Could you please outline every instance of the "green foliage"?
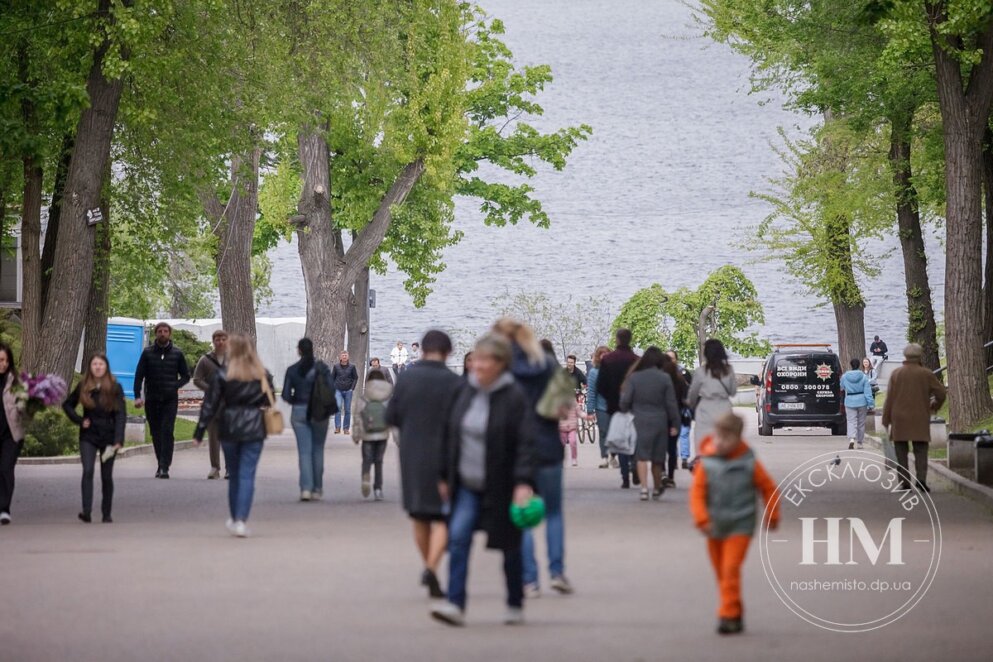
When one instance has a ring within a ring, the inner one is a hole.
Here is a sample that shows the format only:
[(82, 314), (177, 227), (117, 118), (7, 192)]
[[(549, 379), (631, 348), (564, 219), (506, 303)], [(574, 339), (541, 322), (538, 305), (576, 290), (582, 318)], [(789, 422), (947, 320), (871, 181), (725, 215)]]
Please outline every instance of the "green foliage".
[(779, 153), (788, 169), (787, 176), (773, 181), (779, 191), (754, 196), (769, 203), (774, 209), (758, 228), (756, 242), (748, 248), (768, 250), (765, 260), (783, 260), (787, 272), (802, 284), (808, 292), (836, 303), (856, 305), (864, 301), (856, 276), (873, 277), (878, 274), (878, 254), (868, 255), (864, 247), (865, 240), (880, 237), (891, 226), (895, 204), (885, 154), (879, 144), (867, 142), (844, 122), (836, 121), (814, 131), (811, 140), (790, 141), (784, 137), (786, 148)]
[(0, 341), (10, 346), (14, 354), (15, 364), (18, 364), (21, 354), (21, 348), (22, 344), (21, 339), (22, 333), (20, 324), (14, 316), (12, 311), (7, 309), (0, 309)]
[(692, 364), (698, 356), (698, 329), (701, 313), (709, 306), (713, 306), (715, 324), (709, 336), (721, 340), (730, 352), (743, 356), (761, 356), (770, 352), (771, 346), (754, 332), (748, 332), (749, 328), (764, 323), (764, 309), (758, 300), (756, 288), (740, 269), (730, 264), (716, 270), (695, 290), (682, 288), (670, 293), (657, 283), (638, 291), (624, 304), (611, 329), (627, 328), (632, 330), (634, 345), (644, 348), (654, 345), (664, 349), (676, 349), (683, 363)]
[(68, 419), (59, 406), (41, 410), (26, 426), (25, 437), (22, 454), (27, 457), (41, 457), (71, 455), (79, 452), (79, 428)]

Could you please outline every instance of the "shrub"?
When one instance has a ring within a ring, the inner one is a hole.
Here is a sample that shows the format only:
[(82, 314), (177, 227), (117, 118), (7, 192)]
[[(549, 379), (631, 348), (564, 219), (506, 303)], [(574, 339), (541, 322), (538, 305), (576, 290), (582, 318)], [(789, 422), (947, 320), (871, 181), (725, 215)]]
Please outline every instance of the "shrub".
[(78, 453), (78, 442), (79, 428), (68, 419), (60, 408), (54, 407), (39, 412), (26, 427), (26, 433), (22, 455), (29, 457), (43, 457), (65, 455), (70, 455)]

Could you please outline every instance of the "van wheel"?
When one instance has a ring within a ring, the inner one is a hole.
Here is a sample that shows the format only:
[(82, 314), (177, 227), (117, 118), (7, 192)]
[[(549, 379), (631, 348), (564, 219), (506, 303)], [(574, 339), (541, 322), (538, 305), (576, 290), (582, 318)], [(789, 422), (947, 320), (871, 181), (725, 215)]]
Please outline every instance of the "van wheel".
[(831, 434), (835, 436), (844, 436), (848, 433), (845, 425), (835, 425), (831, 427)]
[(765, 420), (761, 419), (759, 421), (759, 436), (773, 436), (773, 430), (772, 426), (768, 424)]

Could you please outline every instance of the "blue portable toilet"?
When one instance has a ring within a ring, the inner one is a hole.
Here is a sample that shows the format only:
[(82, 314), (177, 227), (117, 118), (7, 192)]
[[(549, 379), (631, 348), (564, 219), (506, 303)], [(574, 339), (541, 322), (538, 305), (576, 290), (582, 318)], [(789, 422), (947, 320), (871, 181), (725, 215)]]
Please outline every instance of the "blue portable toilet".
[(108, 320), (107, 333), (107, 342), (106, 353), (113, 372), (118, 381), (121, 385), (127, 398), (133, 398), (135, 372), (139, 358), (146, 344), (145, 335), (145, 325), (143, 321), (129, 318), (112, 318)]

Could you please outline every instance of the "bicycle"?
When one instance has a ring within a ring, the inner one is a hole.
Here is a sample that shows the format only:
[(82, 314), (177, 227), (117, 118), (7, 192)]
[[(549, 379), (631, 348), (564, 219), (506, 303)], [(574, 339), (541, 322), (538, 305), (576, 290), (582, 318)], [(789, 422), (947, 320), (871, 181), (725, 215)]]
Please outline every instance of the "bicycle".
[(585, 391), (581, 389), (577, 389), (577, 401), (579, 404), (579, 408), (582, 413), (579, 417), (578, 424), (578, 439), (580, 444), (587, 443), (594, 445), (598, 443), (599, 430), (595, 418), (588, 418), (585, 413), (586, 409), (585, 405), (586, 395)]

